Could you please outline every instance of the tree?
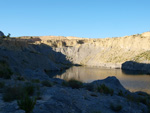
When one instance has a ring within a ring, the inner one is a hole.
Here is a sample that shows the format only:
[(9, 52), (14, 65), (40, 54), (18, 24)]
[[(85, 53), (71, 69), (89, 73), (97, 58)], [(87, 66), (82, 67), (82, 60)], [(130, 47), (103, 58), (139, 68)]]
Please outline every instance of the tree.
[(8, 34), (9, 35), (5, 36), (9, 38), (11, 34), (9, 32)]

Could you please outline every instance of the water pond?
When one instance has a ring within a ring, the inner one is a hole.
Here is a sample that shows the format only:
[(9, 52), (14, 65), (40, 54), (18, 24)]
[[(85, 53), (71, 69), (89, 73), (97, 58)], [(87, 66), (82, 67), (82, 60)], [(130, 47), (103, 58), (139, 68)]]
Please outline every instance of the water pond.
[(94, 67), (71, 67), (62, 74), (58, 74), (53, 77), (55, 78), (59, 78), (68, 80), (69, 79), (73, 78), (79, 80), (83, 82), (88, 82), (88, 83), (93, 81), (96, 80), (100, 79), (104, 79), (109, 76), (116, 76), (120, 81), (123, 86), (127, 89), (133, 92), (136, 91), (142, 91), (146, 92), (150, 94), (150, 75), (145, 75), (139, 72), (131, 71), (124, 71), (120, 69), (110, 69)]

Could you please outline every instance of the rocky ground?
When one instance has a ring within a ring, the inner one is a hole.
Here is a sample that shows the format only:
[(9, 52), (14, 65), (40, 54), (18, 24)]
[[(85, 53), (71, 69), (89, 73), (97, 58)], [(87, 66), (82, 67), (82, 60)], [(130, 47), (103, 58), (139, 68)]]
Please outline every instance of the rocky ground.
[[(35, 106), (33, 110), (33, 113), (113, 113), (117, 112), (124, 113), (130, 112), (128, 113), (149, 113), (150, 96), (145, 93), (140, 92), (132, 93), (125, 89), (120, 83), (116, 77), (109, 77), (103, 80), (98, 80), (88, 84), (80, 84), (76, 82), (77, 83), (70, 84), (60, 79), (49, 79), (49, 82), (53, 85), (45, 85), (40, 81), (30, 81), (34, 86), (34, 87), (38, 86), (39, 88), (40, 94), (38, 98), (37, 99)], [(0, 96), (0, 112), (3, 113), (25, 113), (25, 111), (20, 109), (18, 105), (16, 100), (8, 101), (10, 102), (5, 102), (3, 98), (4, 98), (5, 93), (1, 91)], [(22, 81), (18, 80), (14, 81), (12, 79), (10, 84), (10, 80), (4, 80), (6, 86), (4, 87), (14, 84), (18, 86), (27, 82), (26, 80)], [(35, 93), (32, 97), (37, 96)], [(3, 81), (1, 78), (1, 82)]]

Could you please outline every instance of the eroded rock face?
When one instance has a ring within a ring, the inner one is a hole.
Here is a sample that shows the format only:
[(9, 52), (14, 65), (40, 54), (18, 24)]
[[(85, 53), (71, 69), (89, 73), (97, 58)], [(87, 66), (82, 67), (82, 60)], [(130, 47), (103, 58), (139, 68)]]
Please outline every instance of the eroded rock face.
[(21, 40), (19, 41), (15, 39), (2, 39), (0, 43), (0, 61), (6, 61), (9, 65), (11, 69), (15, 74), (19, 74), (27, 77), (28, 78), (33, 78), (37, 77), (39, 79), (47, 79), (48, 77), (46, 73), (49, 71), (59, 71), (66, 68), (71, 67), (69, 66), (73, 64), (72, 63), (66, 59), (66, 56), (59, 52), (57, 52), (53, 51), (51, 47), (47, 45), (43, 44), (35, 44), (26, 42), (26, 40)]
[[(121, 68), (121, 66), (124, 62), (129, 61), (133, 61), (141, 63), (150, 63), (150, 47), (149, 49), (150, 42), (150, 38), (149, 34), (150, 32), (146, 32), (146, 33), (128, 36), (122, 37), (113, 38), (95, 39), (82, 38), (74, 37), (49, 36), (35, 37), (27, 37), (13, 38), (5, 40), (0, 42), (0, 47), (1, 55), (2, 59), (4, 59), (10, 62), (11, 65), (13, 65), (13, 69), (17, 71), (16, 66), (20, 65), (20, 70), (24, 69), (22, 70), (25, 72), (30, 73), (30, 69), (34, 70), (41, 69), (40, 74), (44, 70), (60, 70), (65, 66), (72, 64), (76, 64), (88, 66), (98, 66), (114, 68)], [(9, 57), (8, 60), (5, 57)]]
[(65, 55), (67, 59), (75, 64), (85, 65), (86, 66), (98, 66), (116, 68), (121, 68), (121, 64), (127, 61), (133, 61), (145, 63), (150, 63), (149, 50), (150, 52), (149, 44), (150, 46), (150, 32), (144, 32), (146, 33), (134, 35), (122, 37), (113, 38), (95, 39), (81, 38), (69, 37), (58, 37), (52, 36), (48, 37), (40, 37), (43, 43), (44, 43), (51, 46), (55, 52), (60, 52)]
[(4, 34), (1, 30), (0, 32), (0, 37), (3, 37), (4, 35)]
[[(52, 51), (58, 52), (66, 56), (66, 59), (75, 64), (83, 65), (88, 66), (99, 66), (113, 68), (121, 68), (121, 66), (124, 62), (129, 61), (135, 61), (141, 63), (150, 63), (150, 47), (149, 49), (150, 41), (150, 32), (145, 32), (145, 33), (128, 36), (112, 38), (96, 39), (83, 38), (73, 37), (53, 36), (47, 36), (33, 37), (32, 36), (32, 40), (39, 37), (40, 41), (35, 41), (35, 45), (36, 44), (42, 43), (49, 46), (54, 50)], [(21, 37), (21, 39), (25, 39), (27, 40), (31, 38), (31, 37)]]

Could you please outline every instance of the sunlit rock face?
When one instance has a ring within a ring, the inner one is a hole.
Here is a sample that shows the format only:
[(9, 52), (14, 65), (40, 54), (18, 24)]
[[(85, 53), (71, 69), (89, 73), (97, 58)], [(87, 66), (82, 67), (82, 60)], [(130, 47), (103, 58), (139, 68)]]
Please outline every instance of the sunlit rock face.
[(1, 30), (0, 32), (0, 37), (3, 37), (4, 35), (4, 34)]
[[(150, 41), (150, 32), (145, 32), (145, 33), (128, 36), (111, 38), (97, 39), (83, 38), (75, 37), (53, 36), (28, 36), (8, 39), (2, 42), (1, 45), (2, 48), (7, 48), (8, 50), (15, 51), (24, 51), (26, 50), (36, 56), (38, 55), (43, 57), (48, 56), (47, 58), (56, 63), (56, 65), (59, 64), (59, 66), (51, 66), (54, 68), (58, 68), (62, 67), (62, 64), (68, 64), (68, 62), (72, 63), (73, 64), (77, 64), (87, 66), (107, 67), (110, 68), (121, 68), (121, 65), (127, 61), (133, 61), (141, 63), (150, 63), (150, 47), (149, 49)], [(43, 61), (42, 65), (48, 63), (45, 63), (50, 61), (48, 61), (42, 60)], [(22, 58), (26, 58), (24, 57), (19, 57)], [(32, 42), (32, 47), (31, 45)], [(46, 58), (41, 58), (44, 59)]]
[[(128, 36), (120, 37), (108, 38), (100, 39), (102, 38), (97, 39), (73, 37), (55, 36), (46, 36), (32, 37), (32, 40), (35, 38), (39, 38), (41, 41), (39, 42), (50, 46), (56, 52), (57, 52), (61, 53), (67, 57), (65, 58), (74, 64), (77, 64), (87, 66), (97, 66), (102, 67), (117, 68), (121, 68), (121, 66), (124, 62), (129, 61), (135, 61), (141, 63), (150, 63), (150, 47), (149, 49), (150, 41), (150, 32), (145, 32), (145, 33)], [(30, 39), (31, 37), (19, 37), (22, 39)], [(35, 42), (38, 43), (38, 41)]]
[(149, 55), (150, 51), (149, 44), (150, 46), (150, 32), (144, 32), (146, 33), (131, 35), (132, 36), (116, 37), (112, 38), (96, 39), (85, 38), (71, 37), (51, 36), (45, 36), (39, 37), (42, 41), (42, 43), (44, 43), (52, 47), (54, 51), (59, 52), (60, 52), (65, 55), (67, 59), (75, 64), (78, 64), (88, 66), (98, 66), (116, 68), (120, 68), (122, 63), (126, 62), (127, 61), (133, 61), (145, 63), (150, 63), (150, 59)]

